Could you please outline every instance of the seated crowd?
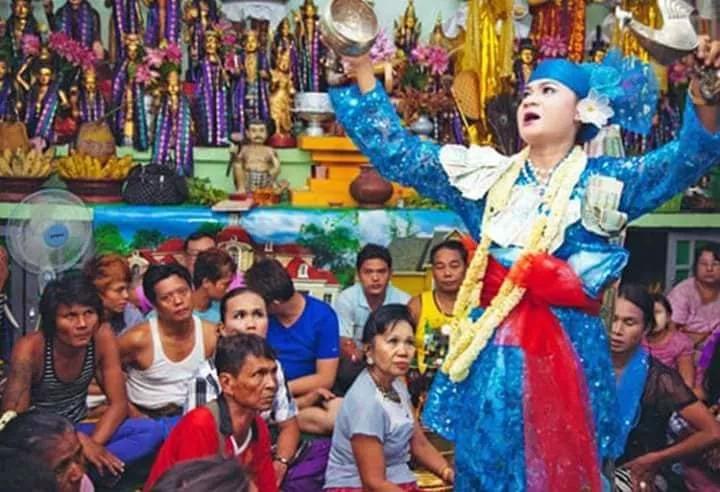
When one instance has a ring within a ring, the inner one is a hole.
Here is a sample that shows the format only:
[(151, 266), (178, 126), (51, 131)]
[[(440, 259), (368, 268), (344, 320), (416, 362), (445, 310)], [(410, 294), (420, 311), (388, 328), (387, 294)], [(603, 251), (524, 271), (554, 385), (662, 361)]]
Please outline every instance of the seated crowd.
[[(461, 242), (447, 239), (430, 250), (433, 289), (412, 297), (390, 284), (393, 260), (387, 248), (369, 243), (357, 254), (356, 284), (341, 292), (333, 306), (297, 290), (283, 264), (271, 258), (260, 259), (240, 276), (233, 258), (208, 234), (194, 234), (185, 241), (182, 263), (151, 265), (138, 286), (133, 286), (127, 260), (114, 254), (91, 259), (81, 272), (72, 272), (50, 282), (41, 295), (39, 328), (18, 339), (13, 347), (0, 420), (0, 480), (4, 490), (58, 490), (72, 492), (116, 487), (137, 469), (147, 491), (202, 490), (315, 491), (420, 490), (417, 477), (423, 472), (436, 475), (436, 484), (452, 485), (454, 478), (449, 445), (423, 428), (418, 419), (425, 397), (447, 351), (448, 339), (442, 327), (451, 320), (453, 305), (469, 262), (468, 252)], [(643, 483), (659, 490), (720, 491), (720, 424), (716, 423), (720, 393), (720, 251), (709, 245), (698, 250), (692, 277), (677, 285), (666, 298), (633, 284), (620, 287), (609, 337), (620, 405), (617, 414), (628, 444), (616, 464), (615, 480), (620, 489)], [(8, 276), (0, 265), (0, 291)]]

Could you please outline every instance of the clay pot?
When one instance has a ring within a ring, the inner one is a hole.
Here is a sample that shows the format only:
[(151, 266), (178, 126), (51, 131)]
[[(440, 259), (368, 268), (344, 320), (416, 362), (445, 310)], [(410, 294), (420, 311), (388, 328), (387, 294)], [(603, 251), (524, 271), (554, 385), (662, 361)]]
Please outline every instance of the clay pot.
[(76, 143), (77, 150), (80, 154), (98, 158), (103, 164), (116, 153), (116, 146), (113, 134), (108, 124), (103, 121), (97, 121), (81, 124)]
[(27, 131), (25, 124), (21, 122), (0, 122), (0, 151), (7, 149), (14, 151), (19, 148), (27, 151), (30, 147)]
[(361, 208), (381, 208), (391, 197), (393, 193), (393, 188), (392, 184), (378, 173), (375, 168), (370, 165), (361, 166), (361, 173), (350, 185), (350, 194), (358, 203)]

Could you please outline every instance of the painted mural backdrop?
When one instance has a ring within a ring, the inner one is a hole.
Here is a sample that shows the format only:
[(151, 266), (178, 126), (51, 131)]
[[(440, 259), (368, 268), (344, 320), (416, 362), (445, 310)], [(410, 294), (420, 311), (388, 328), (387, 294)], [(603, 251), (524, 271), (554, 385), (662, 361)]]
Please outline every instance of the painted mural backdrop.
[[(447, 210), (388, 209), (370, 210), (344, 209), (309, 209), (271, 208), (257, 209), (241, 214), (217, 213), (202, 207), (149, 207), (105, 206), (94, 209), (94, 231), (96, 251), (101, 253), (112, 252), (128, 255), (137, 250), (156, 250), (173, 239), (184, 238), (195, 231), (204, 231), (216, 234), (228, 228), (242, 228), (257, 247), (297, 245), (313, 252), (313, 266), (332, 271), (343, 286), (352, 281), (355, 256), (358, 249), (368, 242), (389, 246), (395, 241), (404, 238), (430, 239), (440, 233), (467, 232), (466, 227), (457, 215)], [(402, 265), (403, 258), (394, 257), (395, 261)]]

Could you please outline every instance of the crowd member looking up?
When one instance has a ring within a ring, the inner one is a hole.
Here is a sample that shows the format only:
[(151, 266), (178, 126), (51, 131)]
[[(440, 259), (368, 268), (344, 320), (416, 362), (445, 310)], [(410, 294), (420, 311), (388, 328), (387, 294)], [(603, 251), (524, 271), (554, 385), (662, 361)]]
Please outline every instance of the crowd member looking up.
[[(644, 335), (653, 330), (655, 323), (652, 297), (641, 285), (623, 285), (616, 301), (611, 333), (611, 355), (616, 376), (622, 435), (626, 436), (626, 444), (623, 454), (616, 462), (616, 466), (627, 472), (620, 472), (620, 476), (629, 474), (634, 490), (653, 490), (657, 475), (667, 473), (670, 465), (683, 459), (695, 455), (720, 442), (720, 427), (708, 410), (685, 384), (678, 373), (654, 359), (641, 344)], [(686, 438), (672, 445), (667, 446), (666, 433), (671, 416), (675, 411), (697, 431)]]
[(356, 261), (356, 272), (357, 282), (340, 293), (337, 298), (334, 305), (340, 324), (341, 345), (343, 356), (353, 361), (357, 361), (362, 359), (361, 347), (362, 331), (370, 314), (382, 305), (394, 303), (406, 304), (410, 298), (408, 294), (396, 288), (389, 283), (392, 276), (392, 258), (388, 249), (376, 244), (367, 244), (358, 253)]
[[(110, 480), (109, 476), (119, 477), (127, 464), (135, 461), (151, 453), (160, 442), (161, 436), (155, 422), (138, 419), (127, 419), (128, 404), (115, 336), (109, 325), (101, 322), (103, 305), (96, 291), (83, 275), (73, 272), (60, 279), (49, 282), (42, 294), (39, 305), (41, 318), (39, 331), (28, 334), (18, 340), (13, 350), (7, 384), (1, 408), (21, 413), (32, 407), (65, 417), (75, 424), (85, 457), (93, 467), (91, 471)], [(86, 403), (90, 382), (94, 377), (107, 398), (107, 409), (96, 423), (81, 423), (88, 411)]]
[[(54, 490), (61, 492), (91, 492), (95, 489), (86, 474), (86, 464), (83, 454), (83, 446), (71, 421), (59, 415), (39, 410), (32, 410), (18, 415), (13, 412), (3, 414), (0, 418), (0, 448), (20, 454), (26, 454), (40, 461), (42, 465), (30, 473), (46, 482), (48, 477), (45, 467), (49, 468), (55, 488), (34, 489), (38, 492), (48, 492)], [(2, 490), (8, 490), (6, 481), (2, 481)], [(14, 473), (19, 474), (22, 470), (16, 469)], [(23, 492), (28, 491), (33, 489), (23, 489)]]
[(129, 288), (131, 280), (131, 273), (126, 259), (119, 255), (109, 254), (93, 258), (84, 267), (84, 273), (97, 290), (103, 305), (103, 319), (109, 323), (115, 334), (119, 334), (126, 329), (143, 322), (143, 315), (129, 300)]
[(233, 277), (236, 266), (231, 256), (225, 251), (218, 248), (212, 248), (198, 254), (195, 261), (193, 275), (193, 282), (194, 290), (192, 297), (195, 314), (203, 320), (216, 324), (220, 321), (220, 301), (227, 291)]
[(267, 340), (276, 352), (284, 370), (290, 391), (295, 398), (299, 408), (298, 422), (302, 431), (314, 434), (328, 434), (332, 432), (334, 421), (340, 402), (329, 390), (335, 381), (338, 364), (339, 327), (336, 314), (328, 304), (297, 292), (288, 273), (277, 260), (265, 259), (254, 264), (245, 274), (246, 285), (265, 299), (270, 316)]
[(325, 487), (330, 492), (341, 491), (385, 490), (390, 491), (418, 491), (415, 477), (408, 464), (411, 457), (447, 482), (452, 483), (455, 474), (444, 457), (431, 445), (414, 415), (409, 393), (402, 379), (407, 373), (415, 351), (414, 329), (406, 305), (390, 304), (379, 308), (370, 315), (365, 326), (362, 340), (366, 348), (367, 368), (362, 371), (344, 398), (333, 435)]
[[(83, 271), (87, 278), (95, 287), (102, 301), (103, 307), (102, 318), (108, 322), (116, 335), (131, 327), (143, 322), (144, 317), (137, 307), (129, 301), (129, 288), (131, 280), (131, 273), (126, 259), (120, 255), (109, 254), (99, 256), (92, 259), (85, 265)], [(105, 405), (106, 399), (96, 381), (93, 381), (89, 389), (89, 395), (87, 403), (93, 417), (101, 415), (106, 409)]]
[(147, 321), (127, 331), (120, 336), (118, 342), (122, 362), (127, 369), (127, 389), (132, 411), (138, 414), (158, 418), (168, 418), (165, 422), (169, 428), (179, 419), (187, 396), (187, 386), (202, 363), (214, 353), (217, 337), (215, 325), (204, 321), (193, 315), (191, 278), (187, 269), (179, 265), (154, 265), (149, 268), (143, 279), (143, 288), (154, 307), (157, 315), (149, 317)]
[(720, 326), (720, 246), (713, 244), (709, 244), (700, 248), (696, 253), (693, 268), (693, 276), (677, 284), (668, 295), (668, 299), (672, 307), (672, 319), (679, 329), (691, 338), (698, 349), (702, 348), (708, 336)]
[(646, 335), (642, 344), (649, 352), (652, 357), (678, 372), (687, 386), (691, 388), (695, 388), (695, 369), (693, 343), (689, 337), (676, 329), (672, 320), (672, 308), (666, 297), (661, 294), (651, 294), (654, 305), (654, 316), (655, 322), (652, 329)]
[(453, 307), (461, 284), (465, 276), (468, 262), (468, 252), (459, 240), (446, 240), (434, 246), (430, 252), (431, 268), (434, 288), (412, 298), (407, 306), (416, 329), (416, 351), (412, 367), (408, 374), (408, 385), (415, 407), (419, 405), (424, 394), (428, 391), (434, 375), (440, 367), (447, 352), (448, 336), (442, 333), (442, 327), (450, 323)]
[(206, 459), (199, 459), (182, 462), (169, 469), (156, 483), (151, 492), (258, 492), (244, 468), (236, 460), (217, 457)]
[[(262, 416), (269, 425), (276, 425), (278, 429), (273, 464), (278, 484), (283, 481), (289, 465), (297, 450), (300, 437), (300, 432), (296, 417), (298, 412), (296, 404), (287, 386), (281, 364), (277, 363), (277, 389), (271, 409), (262, 413)], [(246, 288), (236, 288), (227, 293), (220, 302), (220, 322), (218, 329), (220, 337), (241, 333), (257, 335), (263, 339), (267, 338), (268, 318), (265, 302), (260, 295)], [(220, 393), (220, 382), (213, 361), (209, 360), (202, 364), (188, 388), (188, 402), (185, 409), (186, 412), (216, 399)]]
[(274, 492), (278, 490), (272, 462), (270, 436), (267, 426), (260, 413), (271, 408), (277, 388), (276, 376), (277, 366), (272, 350), (263, 339), (255, 335), (236, 334), (220, 338), (218, 343), (215, 362), (222, 390), (220, 397), (206, 406), (196, 408), (184, 416), (170, 434), (161, 448), (145, 485), (145, 491), (151, 490), (155, 482), (170, 468), (181, 461), (218, 455), (233, 457), (248, 469), (259, 492)]

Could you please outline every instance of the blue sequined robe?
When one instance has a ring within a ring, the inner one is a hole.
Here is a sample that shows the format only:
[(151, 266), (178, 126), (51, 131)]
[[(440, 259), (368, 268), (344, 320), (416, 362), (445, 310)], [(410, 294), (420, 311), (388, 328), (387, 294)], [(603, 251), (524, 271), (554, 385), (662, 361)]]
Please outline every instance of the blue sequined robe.
[[(423, 414), (424, 423), (456, 444), (456, 491), (524, 491), (527, 483), (523, 436), (523, 392), (532, 389), (523, 387), (523, 353), (520, 347), (497, 345), (493, 339), (478, 357), (464, 381), (454, 385), (442, 372), (436, 377)], [(440, 146), (411, 135), (403, 128), (385, 92), (379, 85), (363, 96), (356, 86), (331, 89), (331, 96), (338, 119), (355, 143), (385, 177), (416, 189), (421, 194), (445, 203), (459, 214), (475, 237), (479, 237), (485, 200), (469, 200), (450, 184), (440, 162)], [(698, 120), (692, 105), (688, 103), (682, 128), (677, 139), (646, 155), (632, 158), (590, 157), (570, 200), (582, 201), (590, 176), (601, 175), (615, 178), (625, 183), (619, 209), (631, 220), (651, 211), (693, 183), (720, 160), (720, 134), (710, 135)], [(552, 308), (571, 341), (584, 373), (592, 409), (599, 455), (603, 460), (621, 455), (624, 444), (619, 437), (614, 373), (611, 364), (605, 327), (600, 318), (576, 309)], [(566, 227), (562, 244), (550, 253), (569, 263), (581, 279), (588, 295), (597, 297), (608, 284), (619, 277), (627, 262), (628, 252), (621, 247), (609, 244), (608, 238), (591, 233), (577, 219)], [(518, 258), (520, 247), (500, 247), (495, 243), (489, 253), (507, 268)], [(523, 193), (529, 183), (527, 173), (521, 173), (512, 193)]]

